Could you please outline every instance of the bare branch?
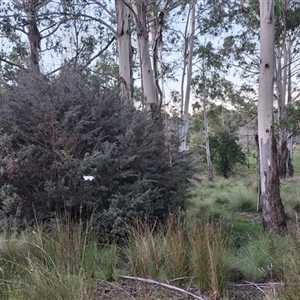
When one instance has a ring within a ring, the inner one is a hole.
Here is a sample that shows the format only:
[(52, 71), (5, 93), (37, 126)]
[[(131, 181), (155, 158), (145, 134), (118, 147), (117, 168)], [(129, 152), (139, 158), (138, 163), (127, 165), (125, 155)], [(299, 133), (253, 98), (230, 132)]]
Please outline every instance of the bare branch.
[(122, 278), (127, 279), (140, 281), (145, 282), (150, 284), (154, 284), (160, 286), (173, 290), (189, 295), (196, 299), (200, 300), (204, 300), (204, 298), (203, 298), (185, 290), (171, 285), (155, 281), (155, 280), (138, 277), (126, 276), (119, 276)]
[(51, 32), (47, 34), (42, 36), (42, 38), (46, 38), (50, 36), (56, 32), (63, 23), (63, 21), (59, 21), (61, 22), (58, 22), (58, 24), (54, 24), (40, 31), (40, 33), (41, 33), (47, 30), (51, 30), (49, 29), (51, 28), (55, 26), (55, 27)]
[(6, 63), (12, 66), (25, 70), (26, 70), (28, 69), (23, 66), (14, 62), (4, 59), (6, 58), (1, 57), (0, 60), (1, 61)]
[(91, 62), (101, 55), (106, 51), (116, 38), (117, 37), (113, 37), (104, 48), (99, 51), (98, 53), (88, 60), (86, 64), (80, 68), (82, 70), (86, 68), (90, 63), (91, 65)]
[(87, 1), (87, 4), (95, 3), (96, 4), (102, 8), (111, 18), (115, 19), (116, 17), (112, 12), (107, 9), (105, 5), (104, 5), (100, 2), (96, 0), (91, 0), (93, 1), (88, 2), (90, 1)]
[(99, 18), (94, 17), (90, 15), (82, 13), (78, 13), (74, 14), (70, 13), (65, 13), (65, 16), (71, 16), (75, 17), (76, 15), (76, 19), (78, 17), (85, 17), (91, 20), (93, 20), (102, 24), (112, 31), (113, 34), (116, 35), (117, 35), (117, 33), (113, 27), (101, 19)]

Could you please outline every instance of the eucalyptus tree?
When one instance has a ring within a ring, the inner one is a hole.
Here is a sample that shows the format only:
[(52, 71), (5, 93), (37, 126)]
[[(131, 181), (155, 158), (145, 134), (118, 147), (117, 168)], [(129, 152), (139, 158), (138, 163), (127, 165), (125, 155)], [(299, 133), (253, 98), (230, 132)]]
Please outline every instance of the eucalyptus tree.
[(300, 58), (299, 54), (300, 20), (297, 16), (300, 12), (300, 3), (297, 1), (277, 1), (275, 5), (275, 28), (276, 74), (276, 94), (278, 106), (279, 138), (279, 145), (278, 149), (279, 153), (278, 157), (279, 169), (279, 173), (281, 177), (289, 177), (293, 176), (292, 153), (293, 149), (292, 138), (295, 132), (291, 131), (283, 125), (289, 117), (287, 107), (292, 106), (295, 101), (299, 96), (300, 92), (297, 80), (291, 80), (294, 78), (300, 76), (300, 70), (298, 62)]
[(117, 31), (117, 35), (119, 66), (119, 80), (121, 92), (121, 98), (123, 103), (133, 103), (133, 98), (132, 91), (133, 93), (132, 57), (132, 53), (130, 21), (130, 17), (131, 13), (126, 0), (115, 0), (116, 9)]
[(198, 74), (193, 81), (196, 97), (198, 97), (202, 103), (203, 110), (204, 126), (205, 146), (207, 169), (208, 179), (213, 182), (214, 178), (213, 169), (210, 150), (209, 133), (209, 122), (207, 110), (208, 105), (208, 101), (211, 94), (211, 90), (215, 88), (216, 83), (215, 80), (217, 76), (214, 69), (220, 70), (221, 63), (221, 59), (220, 55), (213, 53), (214, 50), (211, 42), (206, 43), (208, 44), (199, 47), (197, 53), (197, 57), (199, 61)]
[(1, 64), (3, 76), (9, 76), (19, 69), (33, 69), (46, 75), (53, 74), (66, 64), (71, 65), (81, 70), (85, 69), (90, 66), (95, 66), (95, 61), (109, 49), (113, 46), (116, 33), (115, 26), (110, 24), (109, 14), (104, 14), (104, 10), (99, 8), (100, 4), (96, 7), (87, 1), (71, 1), (61, 0), (57, 1), (49, 0), (8, 0), (0, 3), (0, 32), (2, 41), (1, 54)]
[(1, 37), (3, 40), (1, 52), (1, 65), (11, 72), (13, 68), (24, 69), (28, 68), (35, 72), (40, 72), (40, 57), (42, 49), (41, 47), (42, 39), (47, 39), (48, 36), (54, 33), (61, 22), (57, 23), (47, 15), (51, 10), (51, 1), (47, 0), (14, 0), (10, 1), (1, 2), (0, 11), (0, 27)]
[(64, 31), (60, 33), (62, 40), (60, 44), (61, 50), (65, 52), (64, 58), (66, 63), (72, 65), (77, 69), (82, 70), (86, 68), (95, 66), (95, 63), (105, 52), (106, 54), (110, 48), (112, 56), (116, 54), (114, 44), (117, 34), (116, 27), (111, 21), (115, 18), (113, 6), (107, 7), (101, 2), (105, 1), (86, 1), (76, 0), (70, 1), (64, 0), (60, 0), (57, 14), (62, 16), (65, 22)]
[[(163, 103), (164, 94), (163, 87), (164, 77), (169, 76), (174, 72), (174, 68), (170, 67), (170, 54), (176, 47), (174, 44), (176, 32), (173, 22), (173, 17), (181, 13), (188, 1), (172, 1), (168, 0), (160, 1), (156, 0), (146, 1), (147, 0), (137, 1), (133, 0), (129, 2), (124, 2), (129, 9), (135, 25), (131, 32), (136, 34), (131, 36), (136, 38), (136, 40), (132, 39), (138, 50), (140, 75), (141, 77), (141, 84), (142, 93), (146, 102), (147, 109), (153, 112), (159, 111)], [(174, 61), (178, 62), (177, 57)], [(184, 56), (182, 53), (179, 54)]]
[[(248, 117), (249, 101), (243, 93), (243, 89), (239, 88), (231, 81), (226, 79), (227, 73), (227, 69), (223, 65), (224, 58), (221, 52), (217, 51), (210, 40), (205, 44), (200, 46), (195, 53), (196, 60), (195, 63), (196, 75), (193, 79), (193, 85), (196, 99), (200, 100), (199, 108), (202, 108), (204, 121), (203, 124), (203, 133), (205, 137), (206, 163), (207, 161), (208, 176), (209, 180), (213, 180), (213, 176), (210, 149), (209, 136), (210, 136), (209, 132), (212, 128), (209, 124), (214, 123), (213, 129), (214, 133), (220, 132), (221, 128), (226, 131), (235, 136), (239, 136), (239, 127), (244, 124)], [(218, 105), (220, 109), (218, 112), (219, 115), (210, 120), (213, 105)], [(245, 107), (247, 107), (247, 111), (243, 111)]]
[(202, 92), (203, 97), (202, 101), (203, 105), (204, 128), (205, 142), (205, 146), (206, 158), (207, 168), (208, 180), (213, 181), (214, 181), (213, 167), (211, 157), (210, 145), (209, 138), (209, 123), (207, 111), (208, 91), (206, 80), (204, 80), (203, 93)]
[[(229, 18), (230, 14), (228, 12), (232, 6), (232, 2), (226, 0), (217, 2), (215, 1), (206, 0), (201, 2), (195, 1), (186, 1), (189, 5), (188, 11), (185, 23), (186, 24), (183, 36), (183, 58), (181, 84), (181, 111), (182, 129), (181, 133), (182, 137), (182, 142), (181, 149), (186, 149), (186, 142), (188, 127), (188, 111), (190, 104), (190, 90), (192, 74), (192, 65), (194, 70), (196, 69), (194, 64), (195, 64), (197, 48), (199, 48), (199, 43), (203, 42), (203, 39), (209, 39), (215, 43), (219, 42), (223, 35), (231, 26), (231, 19)], [(211, 68), (210, 64), (207, 68)]]
[(181, 135), (182, 141), (180, 147), (181, 151), (186, 150), (188, 126), (190, 99), (192, 80), (192, 73), (194, 53), (194, 45), (196, 25), (196, 0), (189, 0), (189, 9), (188, 16), (186, 22), (184, 38), (183, 69), (181, 83), (181, 120), (182, 124), (181, 131)]
[(274, 54), (275, 45), (274, 22), (274, 4), (273, 0), (267, 0), (265, 1), (260, 1), (260, 66), (259, 89), (258, 114), (258, 136), (259, 146), (260, 168), (260, 182), (262, 206), (262, 210), (263, 226), (266, 231), (272, 233), (279, 233), (286, 228), (285, 214), (280, 194), (280, 185), (277, 162), (277, 148), (274, 129), (273, 108), (274, 78), (274, 73), (275, 69), (274, 64), (275, 59)]
[(30, 67), (32, 71), (40, 73), (39, 58), (39, 53), (41, 49), (41, 41), (42, 37), (38, 27), (37, 21), (38, 13), (48, 2), (48, 0), (41, 1), (19, 0), (13, 0), (13, 2), (18, 8), (23, 10), (25, 14), (27, 30), (26, 34), (28, 38), (30, 51)]
[[(300, 75), (299, 62), (300, 57), (299, 48), (299, 20), (298, 16), (300, 11), (298, 0), (284, 1), (279, 0), (274, 2), (275, 7), (274, 16), (275, 38), (275, 47), (274, 51), (276, 55), (275, 66), (275, 83), (276, 87), (274, 94), (276, 101), (274, 104), (278, 107), (277, 120), (274, 121), (280, 125), (276, 127), (276, 134), (278, 137), (278, 156), (279, 172), (281, 177), (293, 176), (292, 155), (292, 137), (295, 132), (290, 132), (283, 126), (289, 117), (286, 108), (292, 105), (299, 96), (299, 89), (297, 77)], [(254, 88), (257, 84), (257, 80), (259, 72), (259, 44), (260, 12), (258, 2), (254, 0), (250, 0), (239, 4), (236, 8), (231, 10), (232, 28), (224, 39), (223, 47), (222, 51), (230, 57), (229, 65), (234, 66), (242, 78)]]
[[(139, 55), (141, 75), (141, 83), (142, 87), (143, 95), (146, 101), (147, 109), (153, 112), (157, 111), (159, 107), (159, 103), (158, 98), (155, 81), (155, 76), (152, 63), (151, 65), (150, 47), (148, 25), (150, 21), (149, 18), (149, 13), (147, 7), (148, 1), (143, 0), (139, 1), (131, 0), (131, 4), (133, 11), (134, 19), (136, 30), (137, 46)], [(152, 30), (154, 30), (154, 26), (152, 24)], [(153, 17), (156, 18), (156, 16)]]

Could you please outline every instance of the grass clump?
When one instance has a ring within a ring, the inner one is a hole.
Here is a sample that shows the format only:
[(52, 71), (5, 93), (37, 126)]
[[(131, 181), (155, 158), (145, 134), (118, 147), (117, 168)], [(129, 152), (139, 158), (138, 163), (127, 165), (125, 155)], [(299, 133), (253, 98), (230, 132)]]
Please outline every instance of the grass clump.
[(191, 194), (191, 206), (189, 212), (192, 217), (204, 220), (210, 219), (215, 220), (225, 220), (232, 223), (232, 218), (234, 217), (240, 218), (242, 213), (247, 220), (251, 219), (253, 213), (256, 213), (257, 207), (257, 190), (241, 179), (237, 180), (236, 178), (231, 178), (229, 179), (218, 179), (214, 182), (206, 183), (194, 190)]
[(226, 262), (227, 244), (226, 239), (224, 239), (224, 233), (219, 226), (208, 223), (193, 222), (189, 227), (190, 263), (191, 273), (194, 277), (197, 284), (201, 289), (213, 291), (214, 295), (222, 295), (224, 292), (227, 279), (227, 266)]
[(100, 261), (97, 242), (93, 233), (89, 226), (84, 227), (79, 224), (70, 224), (64, 225), (56, 224), (50, 232), (40, 226), (33, 230), (27, 230), (19, 235), (2, 236), (0, 243), (0, 299), (7, 299), (93, 299), (93, 292), (97, 284), (96, 276), (98, 271), (97, 269)]
[(185, 240), (184, 228), (177, 218), (172, 218), (170, 217), (165, 227), (156, 228), (148, 223), (139, 222), (137, 226), (130, 230), (130, 234), (129, 241), (125, 247), (124, 253), (130, 273), (136, 275), (134, 276), (146, 277), (150, 276), (151, 278), (160, 279), (175, 278), (184, 276), (187, 272), (187, 252)]
[(299, 227), (295, 235), (293, 235), (285, 245), (285, 247), (282, 259), (282, 282), (284, 282), (284, 288), (281, 288), (279, 300), (298, 300), (300, 293), (300, 255), (299, 251), (300, 243), (300, 232)]
[(244, 187), (241, 183), (239, 185), (232, 189), (231, 194), (230, 192), (231, 198), (231, 199), (228, 210), (235, 212), (255, 212), (257, 208), (257, 192), (254, 191)]
[(231, 265), (233, 269), (242, 279), (253, 282), (261, 282), (264, 280), (268, 279), (271, 275), (274, 262), (271, 255), (270, 251), (271, 251), (270, 239), (266, 237), (261, 236), (259, 239), (251, 241), (244, 245), (239, 249), (238, 248), (232, 256), (231, 254)]
[(140, 277), (150, 277), (156, 279), (175, 279), (181, 277), (188, 277), (193, 278), (193, 282), (203, 290), (212, 290), (217, 295), (222, 295), (225, 289), (227, 278), (226, 267), (227, 269), (226, 259), (227, 243), (220, 227), (198, 221), (189, 221), (180, 222), (177, 218), (171, 217), (165, 228), (156, 229), (147, 225), (143, 225), (135, 228), (131, 233), (130, 241), (126, 247), (124, 253), (130, 273)]

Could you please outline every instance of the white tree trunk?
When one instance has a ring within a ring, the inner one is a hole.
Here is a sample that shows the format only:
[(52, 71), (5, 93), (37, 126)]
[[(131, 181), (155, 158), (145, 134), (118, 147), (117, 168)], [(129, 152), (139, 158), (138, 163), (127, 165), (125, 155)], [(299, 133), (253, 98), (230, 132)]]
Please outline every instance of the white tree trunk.
[(206, 84), (205, 84), (203, 96), (203, 106), (204, 124), (205, 135), (206, 149), (206, 158), (207, 162), (208, 180), (210, 181), (214, 181), (213, 167), (212, 165), (210, 149), (209, 138), (209, 129), (208, 125), (207, 108), (207, 91)]
[(163, 103), (161, 101), (161, 96), (159, 93), (160, 90), (157, 87), (159, 87), (159, 83), (158, 58), (159, 47), (158, 46), (161, 42), (158, 32), (158, 9), (157, 5), (156, 0), (151, 0), (151, 1), (147, 3), (150, 8), (150, 17), (151, 21), (149, 23), (150, 40), (150, 44), (152, 49), (152, 64), (154, 76), (154, 81), (156, 86), (156, 96), (158, 100), (159, 103)]
[(130, 13), (128, 8), (125, 4), (126, 0), (115, 0), (116, 7), (117, 23), (117, 39), (118, 45), (119, 67), (119, 82), (121, 94), (121, 99), (122, 103), (126, 105), (128, 104), (133, 105), (132, 90), (132, 76), (131, 63), (132, 59), (130, 27), (129, 18)]
[(277, 164), (277, 147), (274, 135), (273, 108), (274, 72), (274, 52), (275, 48), (274, 37), (274, 4), (272, 0), (260, 1), (260, 28), (261, 26), (260, 39), (261, 46), (260, 53), (260, 66), (259, 89), (258, 112), (258, 131), (260, 163), (260, 182), (262, 206), (262, 210), (263, 226), (266, 231), (272, 233), (278, 233), (286, 228), (284, 209), (280, 195), (279, 178)]
[[(191, 20), (190, 31), (190, 35), (188, 39), (189, 42), (187, 56), (187, 60), (186, 75), (187, 75), (184, 95), (181, 95), (183, 102), (183, 110), (181, 114), (181, 120), (182, 124), (181, 131), (181, 138), (180, 151), (186, 151), (187, 137), (188, 129), (189, 109), (190, 97), (192, 81), (192, 73), (193, 55), (194, 47), (195, 29), (196, 17), (195, 19), (196, 13), (196, 0), (190, 0), (190, 10)], [(189, 22), (189, 17), (186, 21)], [(184, 73), (183, 75), (183, 81), (184, 79)], [(185, 74), (185, 69), (183, 71)]]
[[(280, 44), (276, 46), (276, 85), (278, 108), (278, 117), (279, 123), (287, 117), (286, 109), (286, 105), (291, 101), (291, 78), (290, 74), (291, 56), (291, 44), (289, 35), (286, 26), (285, 21), (283, 25), (283, 30), (280, 37)], [(292, 143), (291, 136), (287, 129), (283, 127), (279, 127), (278, 159), (279, 175), (282, 178), (292, 177), (294, 171), (292, 163), (292, 153), (290, 149), (292, 149)], [(289, 7), (289, 3), (285, 2), (283, 8), (285, 12)]]
[(139, 53), (141, 67), (142, 82), (143, 94), (145, 98), (148, 110), (155, 112), (158, 108), (158, 102), (155, 85), (154, 74), (151, 63), (150, 55), (149, 50), (149, 45), (147, 25), (146, 14), (146, 4), (147, 4), (145, 0), (140, 1), (136, 1), (132, 0), (132, 7), (135, 13), (135, 20), (137, 32), (138, 49)]

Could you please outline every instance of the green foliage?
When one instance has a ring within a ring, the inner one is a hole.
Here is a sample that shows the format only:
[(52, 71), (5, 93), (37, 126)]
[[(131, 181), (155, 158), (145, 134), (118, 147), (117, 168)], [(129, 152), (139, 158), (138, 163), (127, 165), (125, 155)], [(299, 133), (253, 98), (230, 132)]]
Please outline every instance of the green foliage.
[[(6, 92), (1, 95), (0, 131), (0, 148), (2, 176), (0, 182), (1, 220), (17, 227), (44, 221), (50, 223), (57, 217), (68, 215), (73, 220), (86, 220), (93, 216), (93, 221), (98, 228), (100, 235), (124, 236), (126, 229), (124, 224), (146, 215), (153, 221), (158, 220), (163, 221), (167, 214), (185, 206), (186, 202), (186, 193), (192, 172), (189, 156), (178, 152), (176, 141), (171, 143), (172, 167), (166, 149), (162, 122), (151, 120), (146, 113), (136, 110), (132, 107), (122, 107), (115, 91), (99, 89), (99, 83), (96, 78), (76, 74), (71, 70), (63, 70), (59, 76), (49, 80), (29, 74), (20, 77), (17, 83), (11, 86), (6, 86)], [(86, 181), (82, 178), (87, 175), (94, 176), (94, 181)]]
[(286, 116), (280, 120), (280, 122), (279, 126), (280, 126), (295, 135), (299, 134), (299, 128), (300, 108), (300, 102), (298, 101), (296, 101), (292, 104), (290, 104), (286, 105)]
[[(230, 258), (230, 264), (233, 271), (233, 279), (242, 279), (253, 282), (259, 282), (279, 280), (281, 279), (282, 273), (285, 263), (284, 255), (287, 243), (290, 243), (289, 238), (281, 237), (273, 238), (262, 233), (255, 237), (255, 239), (251, 239), (239, 248), (234, 251), (234, 254)], [(239, 274), (240, 278), (234, 278), (235, 274)]]
[(287, 9), (286, 14), (286, 18), (287, 28), (293, 30), (294, 30), (300, 26), (300, 6), (296, 5), (297, 6), (292, 9)]
[[(217, 221), (222, 221), (226, 226), (227, 230), (231, 231), (237, 222), (245, 225), (246, 228), (250, 230), (252, 228), (261, 227), (259, 215), (256, 211), (257, 207), (257, 191), (256, 186), (252, 186), (252, 180), (246, 183), (242, 180), (235, 177), (230, 179), (218, 178), (213, 182), (204, 182), (196, 189), (190, 192), (191, 196), (191, 203), (189, 211), (190, 218), (194, 218), (196, 217), (204, 221), (210, 220)], [(248, 232), (244, 233), (237, 232), (236, 235), (237, 240), (242, 239), (248, 236)]]
[(222, 175), (227, 178), (234, 172), (234, 168), (237, 163), (244, 164), (246, 163), (246, 157), (242, 150), (242, 147), (237, 143), (238, 139), (234, 134), (226, 130), (218, 132), (210, 137), (210, 144), (212, 161), (218, 173)]

